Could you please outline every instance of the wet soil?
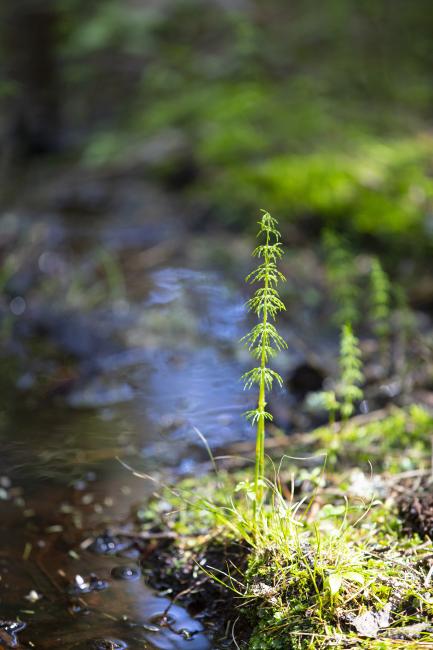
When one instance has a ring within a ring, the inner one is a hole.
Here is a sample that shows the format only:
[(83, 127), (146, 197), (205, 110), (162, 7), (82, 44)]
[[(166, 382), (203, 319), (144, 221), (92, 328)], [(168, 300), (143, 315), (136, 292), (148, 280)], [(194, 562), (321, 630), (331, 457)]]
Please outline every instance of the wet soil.
[(426, 472), (420, 472), (418, 477), (408, 479), (399, 485), (396, 497), (399, 515), (403, 522), (406, 532), (418, 534), (423, 539), (428, 538), (433, 540), (433, 474)]
[(205, 540), (197, 538), (196, 546), (186, 553), (179, 546), (168, 540), (154, 545), (143, 555), (142, 562), (143, 570), (151, 585), (160, 591), (170, 591), (174, 601), (186, 607), (191, 614), (202, 621), (212, 637), (215, 648), (234, 648), (234, 639), (239, 644), (244, 644), (248, 639), (252, 629), (247, 620), (241, 613), (242, 600), (235, 594), (215, 581), (206, 573), (200, 570), (200, 566), (212, 567), (209, 572), (219, 576), (236, 573), (240, 575), (246, 570), (248, 550), (243, 544)]

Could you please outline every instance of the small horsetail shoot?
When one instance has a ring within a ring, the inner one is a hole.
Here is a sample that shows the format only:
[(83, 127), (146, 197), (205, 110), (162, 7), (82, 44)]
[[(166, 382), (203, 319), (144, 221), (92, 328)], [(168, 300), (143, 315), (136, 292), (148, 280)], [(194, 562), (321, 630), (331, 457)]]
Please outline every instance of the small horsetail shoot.
[(242, 376), (246, 390), (258, 385), (259, 392), (257, 405), (255, 409), (246, 412), (245, 416), (256, 426), (256, 448), (254, 490), (256, 513), (263, 503), (263, 495), (265, 468), (265, 420), (272, 420), (272, 415), (267, 411), (266, 392), (271, 390), (274, 380), (282, 387), (283, 381), (279, 374), (268, 367), (268, 362), (279, 351), (288, 346), (272, 322), (285, 307), (279, 296), (277, 285), (286, 278), (278, 269), (277, 264), (283, 253), (277, 221), (265, 210), (259, 222), (258, 238), (260, 243), (253, 251), (253, 256), (261, 261), (257, 268), (247, 276), (246, 283), (260, 285), (247, 303), (248, 310), (256, 314), (258, 322), (242, 340), (259, 364)]

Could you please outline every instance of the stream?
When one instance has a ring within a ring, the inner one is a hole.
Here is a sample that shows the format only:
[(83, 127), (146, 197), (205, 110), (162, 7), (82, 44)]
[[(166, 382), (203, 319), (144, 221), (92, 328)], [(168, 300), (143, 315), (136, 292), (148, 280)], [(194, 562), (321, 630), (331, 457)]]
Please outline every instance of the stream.
[[(253, 432), (241, 414), (252, 406), (252, 396), (244, 391), (239, 378), (252, 362), (238, 341), (249, 327), (244, 305), (246, 294), (241, 279), (250, 242), (237, 242), (242, 251), (240, 269), (233, 261), (224, 241), (213, 235), (188, 238), (175, 219), (131, 225), (110, 218), (94, 227), (86, 226), (85, 219), (52, 217), (46, 220), (8, 214), (0, 221), (3, 265), (11, 270), (5, 281), (2, 308), (2, 391), (0, 421), (0, 525), (2, 542), (0, 553), (0, 647), (81, 649), (140, 648), (167, 650), (203, 650), (213, 647), (200, 622), (177, 605), (170, 606), (168, 619), (162, 624), (160, 619), (170, 603), (167, 596), (155, 593), (146, 584), (134, 553), (95, 554), (85, 540), (89, 531), (119, 528), (127, 521), (132, 507), (151, 493), (152, 484), (136, 477), (119, 462), (119, 458), (136, 469), (155, 475), (182, 476), (199, 472), (209, 459), (199, 431), (215, 454), (235, 442), (252, 439)], [(113, 568), (123, 566), (139, 573), (137, 580), (113, 578)], [(289, 398), (284, 388), (277, 397), (283, 405)], [(179, 241), (191, 249), (179, 253)]]

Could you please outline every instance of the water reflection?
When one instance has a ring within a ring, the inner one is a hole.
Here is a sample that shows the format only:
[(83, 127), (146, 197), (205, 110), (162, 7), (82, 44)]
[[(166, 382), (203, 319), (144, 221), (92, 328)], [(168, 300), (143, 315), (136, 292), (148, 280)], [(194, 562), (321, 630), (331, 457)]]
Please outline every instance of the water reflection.
[[(111, 572), (119, 558), (96, 558), (85, 552), (74, 560), (54, 546), (34, 551), (48, 530), (65, 532), (64, 516), (74, 515), (78, 528), (71, 537), (80, 539), (84, 509), (87, 529), (126, 518), (129, 503), (143, 497), (147, 488), (114, 459), (118, 455), (153, 472), (171, 466), (181, 473), (194, 471), (194, 464), (207, 456), (194, 428), (198, 428), (214, 449), (251, 435), (251, 429), (241, 416), (251, 402), (239, 380), (248, 356), (243, 357), (237, 342), (245, 328), (242, 297), (223, 282), (219, 274), (169, 267), (149, 274), (146, 294), (121, 313), (106, 309), (79, 319), (61, 314), (50, 320), (48, 330), (60, 347), (76, 353), (76, 367), (67, 378), (65, 391), (37, 394), (40, 363), (29, 356), (15, 390), (9, 389), (9, 399), (4, 399), (0, 433), (3, 450), (0, 472), (21, 486), (16, 503), (7, 492), (9, 519), (2, 508), (3, 569), (13, 575), (14, 585), (5, 592), (5, 614), (14, 619), (20, 613), (29, 624), (19, 637), (42, 648), (104, 648), (111, 638), (120, 647), (147, 647), (156, 650), (208, 650), (211, 646), (200, 623), (190, 618), (186, 611), (177, 605), (170, 607), (167, 622), (161, 620), (170, 603), (147, 588), (142, 578), (135, 581), (113, 580)], [(109, 585), (106, 590), (81, 594), (91, 614), (70, 616), (61, 596), (52, 593), (52, 585), (58, 582), (57, 570), (69, 576), (94, 574)], [(35, 579), (44, 598), (32, 605), (34, 614), (27, 614), (25, 595), (35, 588)], [(64, 374), (62, 356), (43, 364), (44, 373)], [(32, 548), (28, 562), (22, 562), (23, 548)], [(105, 333), (101, 340), (95, 322)], [(23, 547), (16, 548), (16, 540), (21, 538)], [(73, 496), (67, 494), (72, 482)]]
[[(11, 465), (29, 465), (34, 472), (39, 465), (52, 474), (68, 465), (76, 471), (78, 464), (87, 457), (89, 464), (117, 455), (140, 456), (145, 462), (179, 464), (188, 453), (199, 458), (202, 445), (193, 430), (198, 427), (213, 449), (250, 436), (253, 432), (241, 415), (251, 404), (251, 395), (244, 392), (239, 378), (249, 361), (238, 342), (246, 327), (242, 296), (228, 287), (216, 273), (205, 273), (183, 268), (165, 268), (150, 274), (149, 293), (131, 310), (136, 318), (121, 319), (113, 333), (117, 351), (108, 343), (94, 346), (96, 356), (80, 362), (78, 373), (65, 394), (54, 400), (26, 400), (15, 394), (5, 408), (4, 423), (0, 434), (11, 453), (8, 459)], [(18, 381), (22, 391), (31, 390), (32, 382), (23, 379), (36, 376), (30, 368)], [(71, 323), (66, 324), (69, 340)], [(61, 330), (63, 321), (60, 317), (57, 322)], [(63, 329), (57, 337), (66, 336)], [(11, 442), (11, 428), (15, 439)]]

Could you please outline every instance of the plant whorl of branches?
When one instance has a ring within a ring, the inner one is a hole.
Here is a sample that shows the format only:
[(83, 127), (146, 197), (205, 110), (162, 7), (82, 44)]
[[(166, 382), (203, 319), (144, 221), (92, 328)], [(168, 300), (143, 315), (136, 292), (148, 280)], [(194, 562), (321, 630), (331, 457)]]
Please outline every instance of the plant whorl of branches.
[(282, 387), (283, 381), (279, 374), (268, 367), (269, 360), (279, 351), (288, 346), (273, 324), (279, 312), (286, 309), (279, 296), (277, 286), (280, 281), (285, 281), (284, 275), (278, 270), (277, 265), (283, 254), (282, 246), (276, 220), (267, 212), (263, 212), (259, 225), (258, 238), (262, 240), (253, 252), (253, 256), (262, 261), (255, 270), (247, 276), (246, 282), (261, 285), (247, 303), (248, 309), (256, 314), (259, 321), (243, 339), (253, 356), (258, 361), (258, 365), (243, 375), (244, 387), (249, 389), (256, 385), (259, 389), (257, 407), (244, 415), (257, 427), (256, 434), (255, 495), (256, 507), (260, 507), (263, 497), (265, 454), (264, 450), (265, 430), (265, 420), (272, 420), (272, 416), (266, 409), (266, 391), (272, 389), (274, 380)]
[(359, 347), (359, 341), (353, 332), (351, 324), (347, 323), (342, 328), (340, 347), (340, 356), (341, 382), (338, 390), (341, 400), (341, 414), (344, 421), (351, 417), (355, 409), (355, 402), (359, 401), (363, 399), (363, 392), (360, 386), (364, 382), (364, 377), (362, 367), (361, 351)]
[(391, 313), (390, 298), (391, 290), (390, 281), (379, 260), (380, 259), (374, 258), (371, 265), (371, 290), (372, 302), (371, 313), (374, 331), (379, 338), (384, 342), (390, 334), (390, 317)]

